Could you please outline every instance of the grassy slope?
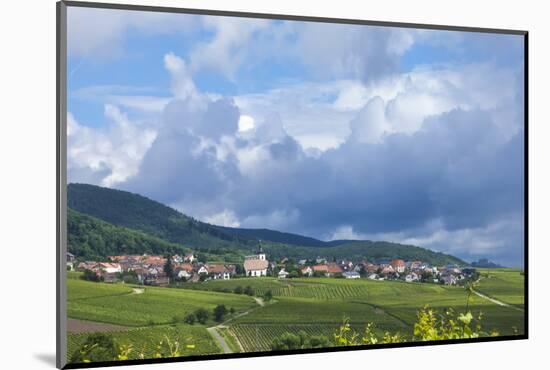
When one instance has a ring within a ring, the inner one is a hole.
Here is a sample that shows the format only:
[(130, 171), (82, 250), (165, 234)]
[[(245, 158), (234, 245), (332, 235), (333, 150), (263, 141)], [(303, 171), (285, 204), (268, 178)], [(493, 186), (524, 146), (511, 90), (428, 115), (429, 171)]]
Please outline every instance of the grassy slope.
[(200, 308), (211, 310), (217, 305), (223, 303), (228, 308), (232, 307), (239, 312), (255, 305), (253, 299), (247, 296), (240, 296), (232, 294), (183, 290), (165, 288), (145, 287), (144, 294), (131, 294), (131, 290), (120, 284), (111, 285), (68, 279), (68, 316), (72, 318), (132, 326), (156, 325), (172, 323), (174, 317), (182, 318), (188, 313)]
[[(237, 309), (237, 313), (256, 305), (251, 297), (211, 292), (193, 291), (146, 287), (144, 294), (133, 294), (130, 285), (97, 283), (78, 280), (79, 273), (69, 273), (68, 286), (68, 317), (78, 319), (111, 323), (136, 327), (126, 331), (111, 333), (119, 344), (130, 344), (134, 347), (130, 358), (137, 358), (141, 353), (147, 358), (153, 357), (156, 344), (167, 338), (172, 342), (178, 340), (183, 355), (193, 355), (221, 353), (221, 349), (208, 333), (205, 328), (215, 323), (211, 320), (205, 325), (196, 324), (192, 326), (183, 324), (169, 325), (175, 316), (182, 318), (187, 313), (200, 308), (211, 310), (219, 303)], [(68, 357), (72, 354), (85, 339), (87, 334), (72, 334), (68, 334)]]
[(480, 286), (476, 289), (487, 295), (503, 302), (521, 307), (524, 305), (524, 296), (523, 292), (524, 288), (524, 277), (519, 269), (478, 269), (481, 274)]

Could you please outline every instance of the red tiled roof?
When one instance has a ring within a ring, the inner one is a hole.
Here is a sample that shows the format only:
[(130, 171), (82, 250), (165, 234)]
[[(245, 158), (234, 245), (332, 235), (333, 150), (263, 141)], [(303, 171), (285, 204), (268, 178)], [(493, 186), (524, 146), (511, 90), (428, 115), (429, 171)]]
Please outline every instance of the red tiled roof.
[(210, 264), (206, 266), (206, 267), (209, 273), (214, 273), (216, 274), (228, 272), (224, 264)]
[(405, 266), (405, 262), (403, 260), (399, 259), (395, 259), (390, 262), (390, 265), (395, 268), (395, 267), (400, 266)]
[(323, 264), (324, 265), (314, 265), (313, 267), (313, 271), (329, 272), (328, 271), (328, 266)]
[(267, 269), (268, 265), (268, 261), (267, 260), (253, 259), (246, 259), (244, 262), (244, 267), (246, 271), (258, 270), (262, 270)]
[(335, 263), (331, 263), (327, 265), (327, 272), (330, 273), (342, 273), (343, 271), (343, 269), (337, 264)]

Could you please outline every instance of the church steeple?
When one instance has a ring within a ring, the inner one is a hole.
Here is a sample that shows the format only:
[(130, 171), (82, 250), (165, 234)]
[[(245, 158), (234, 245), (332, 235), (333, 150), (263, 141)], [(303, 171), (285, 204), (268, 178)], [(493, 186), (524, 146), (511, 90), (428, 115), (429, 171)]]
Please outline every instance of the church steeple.
[(258, 243), (258, 248), (257, 255), (258, 259), (263, 260), (265, 260), (265, 254), (262, 247), (261, 240), (259, 240)]
[(261, 241), (262, 240), (258, 240), (258, 249), (257, 254), (262, 254), (263, 252)]

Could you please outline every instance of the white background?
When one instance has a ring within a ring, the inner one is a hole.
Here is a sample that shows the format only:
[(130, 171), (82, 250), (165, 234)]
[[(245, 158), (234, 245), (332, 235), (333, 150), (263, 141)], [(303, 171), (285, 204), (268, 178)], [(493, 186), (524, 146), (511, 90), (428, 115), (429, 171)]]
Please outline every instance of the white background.
[[(1, 14), (0, 125), (0, 282), (0, 367), (7, 369), (30, 369), (53, 368), (55, 363), (55, 192), (56, 176), (55, 143), (55, 0), (11, 1), (3, 2)], [(530, 114), (529, 127), (530, 183), (529, 187), (530, 289), (530, 339), (525, 341), (454, 345), (247, 359), (210, 361), (183, 364), (143, 365), (139, 369), (214, 369), (238, 367), (242, 369), (276, 369), (313, 368), (317, 369), (367, 368), (488, 369), (510, 369), (545, 363), (550, 341), (549, 285), (550, 265), (547, 212), (549, 208), (548, 141), (548, 97), (547, 93), (550, 47), (548, 12), (543, 1), (469, 0), (398, 0), (369, 1), (345, 0), (329, 1), (270, 0), (258, 1), (248, 0), (156, 1), (132, 1), (137, 4), (159, 5), (256, 12), (482, 27), (522, 29), (530, 31), (529, 80)]]

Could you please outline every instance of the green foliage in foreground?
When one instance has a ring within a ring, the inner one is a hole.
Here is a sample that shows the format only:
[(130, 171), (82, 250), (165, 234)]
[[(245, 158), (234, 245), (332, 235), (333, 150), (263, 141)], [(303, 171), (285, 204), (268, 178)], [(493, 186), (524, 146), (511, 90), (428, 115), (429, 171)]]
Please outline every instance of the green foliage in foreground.
[(118, 356), (118, 349), (112, 337), (108, 335), (100, 333), (95, 333), (88, 336), (82, 345), (75, 351), (69, 361), (75, 363), (88, 362), (93, 362), (115, 360)]
[(310, 335), (301, 329), (297, 334), (286, 332), (272, 340), (271, 350), (283, 350), (313, 348), (322, 348), (334, 346), (350, 346), (412, 342), (475, 338), (500, 335), (497, 331), (487, 332), (483, 331), (481, 325), (482, 317), (480, 313), (475, 320), (473, 314), (469, 311), (465, 313), (457, 313), (453, 310), (448, 310), (442, 314), (441, 314), (427, 306), (418, 311), (417, 320), (414, 325), (412, 333), (392, 332), (386, 331), (381, 334), (375, 329), (375, 324), (371, 322), (367, 323), (362, 334), (357, 331), (351, 326), (349, 318), (345, 318), (342, 324), (334, 333), (332, 343), (324, 335)]
[[(183, 324), (171, 325), (141, 328), (101, 334), (113, 340), (115, 347), (115, 353), (109, 353), (108, 360), (126, 360), (150, 358), (166, 358), (171, 357), (222, 353), (221, 349), (203, 326), (191, 326)], [(81, 334), (68, 334), (68, 354), (70, 355), (83, 350), (85, 343), (92, 343), (94, 334), (79, 333)], [(81, 357), (69, 358), (70, 362), (86, 362), (86, 360), (103, 361), (107, 358), (94, 359), (87, 357), (85, 352)]]

